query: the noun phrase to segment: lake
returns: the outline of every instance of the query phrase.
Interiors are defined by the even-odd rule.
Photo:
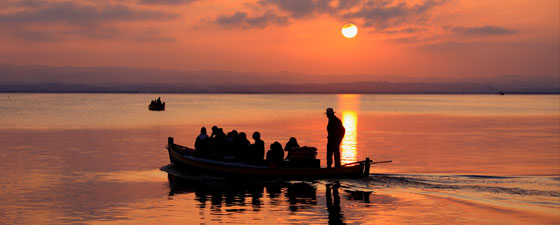
[[[183,94],[13,94],[0,94],[0,168],[4,175],[0,177],[0,223],[13,224],[165,224],[215,224],[219,223],[248,224],[278,223],[333,224],[552,224],[560,224],[560,95],[273,95]],[[280,181],[270,182],[228,180],[210,177],[200,177],[177,170],[171,165],[165,148],[167,137],[172,136],[178,144],[192,147],[201,127],[211,128],[215,124],[226,131],[260,132],[267,148],[274,141],[285,144],[290,137],[296,137],[301,145],[316,146],[323,166],[326,160],[326,119],[324,112],[327,107],[333,107],[347,130],[341,146],[342,162],[346,163],[370,157],[375,161],[393,160],[392,163],[374,165],[368,179]],[[166,111],[148,111],[148,103],[159,96],[166,102]]]

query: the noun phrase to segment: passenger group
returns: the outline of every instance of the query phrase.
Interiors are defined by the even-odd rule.
[[[211,136],[207,135],[206,127],[202,127],[200,135],[196,138],[195,145],[195,155],[199,157],[223,160],[228,161],[237,161],[255,165],[262,165],[266,155],[266,161],[269,166],[280,166],[284,160],[284,151],[288,152],[287,159],[290,159],[291,166],[300,167],[307,167],[305,166],[319,167],[319,162],[315,157],[317,153],[317,148],[304,146],[300,147],[296,139],[292,136],[284,147],[278,142],[271,144],[269,150],[265,153],[265,144],[261,137],[259,132],[252,133],[253,144],[248,140],[245,133],[233,130],[225,134],[222,128],[213,125]],[[327,130],[327,168],[331,168],[332,164],[336,167],[342,166],[340,156],[340,146],[345,134],[345,129],[340,119],[335,116],[335,111],[331,108],[327,108],[326,115],[328,119]]]
[[[249,141],[245,132],[238,132],[237,130],[233,130],[225,134],[222,128],[213,125],[211,135],[208,136],[206,128],[202,126],[200,133],[197,137],[195,143],[196,156],[206,158],[217,159],[229,161],[236,161],[243,162],[247,164],[257,165],[261,165],[266,162],[269,165],[278,164],[284,160],[284,151],[288,151],[299,146],[295,137],[291,137],[284,148],[282,146],[278,141],[270,145],[270,150],[267,151],[265,156],[265,144],[261,137],[259,132],[255,131],[252,135],[253,143]]]

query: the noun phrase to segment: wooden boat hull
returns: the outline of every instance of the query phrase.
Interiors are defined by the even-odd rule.
[[[198,158],[187,152],[194,150],[174,144],[171,139],[167,147],[171,163],[175,166],[188,172],[224,177],[230,177],[256,179],[310,179],[333,178],[350,178],[365,177],[369,176],[369,165],[367,166],[363,163],[358,163],[353,165],[334,168],[275,168],[264,166],[258,166],[248,165],[237,162],[225,162],[203,158]]]
[[[164,111],[165,109],[165,103],[161,104],[163,105],[153,105],[151,104],[148,106],[149,110],[156,111]]]

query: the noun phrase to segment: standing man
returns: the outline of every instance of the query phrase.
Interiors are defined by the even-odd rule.
[[[327,140],[328,138],[327,147],[327,167],[331,169],[333,155],[334,153],[335,167],[341,167],[340,152],[340,145],[343,138],[345,134],[345,129],[340,119],[335,116],[335,111],[331,108],[327,108],[325,113],[329,121],[327,127],[328,135]]]

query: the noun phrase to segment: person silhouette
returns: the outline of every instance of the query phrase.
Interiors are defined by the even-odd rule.
[[[260,134],[259,132],[254,132],[252,136],[255,142],[252,144],[253,152],[255,159],[259,161],[264,159],[265,153],[264,145],[264,141],[261,139]]]
[[[195,141],[195,149],[198,156],[200,156],[204,157],[208,155],[208,150],[210,142],[210,140],[207,134],[206,128],[204,127],[202,127],[200,133],[199,137],[198,135]]]
[[[270,149],[266,154],[266,160],[269,164],[269,166],[274,167],[279,166],[279,165],[283,160],[284,156],[284,152],[280,143],[278,142],[274,142],[274,143],[270,145]]]
[[[288,151],[289,152],[292,148],[296,147],[300,147],[298,143],[296,138],[295,137],[291,137],[288,142],[287,142],[285,146],[284,151]]]
[[[252,136],[253,140],[255,141],[254,143],[249,145],[248,151],[246,157],[245,156],[246,163],[255,165],[257,164],[261,164],[261,161],[263,161],[265,155],[265,151],[264,142],[260,137],[260,133],[257,131],[255,131]]]
[[[331,108],[327,108],[325,113],[328,119],[327,132],[328,132],[327,151],[327,167],[330,168],[333,162],[333,154],[334,156],[334,161],[335,167],[341,167],[340,154],[340,145],[345,134],[345,129],[340,119],[335,116],[335,111]]]

